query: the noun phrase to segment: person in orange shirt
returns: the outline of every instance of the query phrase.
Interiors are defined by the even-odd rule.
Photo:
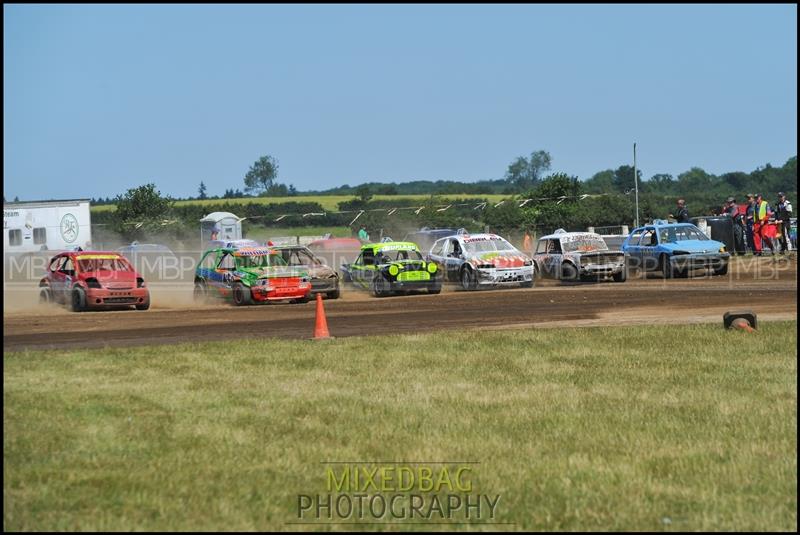
[[[755,256],[761,256],[764,245],[770,248],[771,252],[774,253],[772,241],[769,235],[769,229],[767,228],[769,224],[769,218],[771,214],[771,210],[767,202],[764,201],[761,194],[756,194],[756,200],[753,213],[753,233],[756,249]]]
[[[526,231],[524,236],[523,245],[523,251],[530,255],[531,255],[532,251],[532,239],[529,233]]]

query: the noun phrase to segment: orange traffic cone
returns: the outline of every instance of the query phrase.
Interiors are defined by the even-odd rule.
[[[327,339],[331,338],[328,328],[321,294],[317,292],[316,297],[316,319],[313,339]]]
[[[755,331],[751,325],[746,319],[742,318],[737,318],[732,322],[731,327],[742,330],[749,333],[753,333]]]

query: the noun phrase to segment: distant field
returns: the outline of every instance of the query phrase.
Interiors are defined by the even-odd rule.
[[[4,530],[222,530],[353,529],[348,525],[295,526],[297,495],[326,492],[322,461],[473,461],[477,491],[501,495],[495,520],[508,530],[699,531],[795,531],[797,520],[797,322],[764,323],[757,333],[727,332],[719,325],[450,332],[419,335],[347,338],[325,342],[260,340],[93,350],[4,353]],[[386,531],[449,528],[423,524],[370,524],[368,528]]]
[[[301,236],[322,236],[328,233],[335,237],[351,237],[352,232],[350,228],[345,226],[328,226],[282,227],[273,227],[251,226],[246,233],[246,238],[261,241],[271,238],[278,237]]]
[[[232,199],[217,199],[177,201],[175,206],[188,205],[209,205],[227,202],[236,203],[259,203],[263,204],[297,202],[317,202],[326,210],[335,211],[339,202],[352,200],[357,197],[350,195],[343,195],[323,196],[272,197],[240,198]],[[485,198],[493,203],[509,197],[508,195],[477,195],[456,194],[454,195],[442,195],[440,199],[456,202],[460,199],[473,198]],[[405,200],[410,199],[423,201],[428,199],[431,195],[374,195],[373,200]],[[116,209],[114,205],[91,206],[91,211],[102,212]]]

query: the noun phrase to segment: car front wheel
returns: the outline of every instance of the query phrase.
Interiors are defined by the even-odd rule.
[[[377,273],[371,282],[370,287],[371,292],[373,296],[378,297],[384,297],[390,294],[390,286],[389,282],[382,274]]]
[[[49,287],[44,287],[40,289],[39,298],[39,304],[48,304],[52,303],[53,299],[52,293]]]
[[[672,278],[673,274],[673,270],[668,256],[663,254],[660,256],[659,267],[660,271],[662,272],[662,276],[664,279],[668,279]]]
[[[238,282],[234,284],[232,293],[233,299],[234,304],[238,306],[243,306],[251,304],[252,300],[251,289]]]
[[[563,281],[567,281],[571,282],[579,280],[579,274],[577,268],[572,264],[568,262],[563,262],[561,269],[561,278]]]
[[[73,312],[80,312],[86,310],[86,295],[84,290],[80,287],[76,287],[72,293],[72,300],[71,304]]]
[[[200,281],[194,283],[193,298],[195,303],[202,303],[206,301],[208,296],[207,288],[204,282],[198,282]]]
[[[477,285],[477,277],[475,273],[471,268],[466,267],[462,270],[460,278],[462,289],[466,291],[471,291],[476,289]]]

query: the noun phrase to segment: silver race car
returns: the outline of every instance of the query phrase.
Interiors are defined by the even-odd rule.
[[[463,231],[438,240],[434,243],[427,256],[427,260],[436,262],[443,271],[444,280],[459,282],[464,290],[472,290],[482,287],[512,284],[530,288],[535,284],[534,266],[532,260],[502,237],[494,234],[469,234]]]
[[[568,281],[595,281],[611,276],[615,282],[623,282],[627,279],[626,260],[624,251],[610,250],[600,234],[584,232],[567,232],[559,228],[553,234],[541,237],[538,241],[536,250],[533,256],[537,269],[543,276]]]

